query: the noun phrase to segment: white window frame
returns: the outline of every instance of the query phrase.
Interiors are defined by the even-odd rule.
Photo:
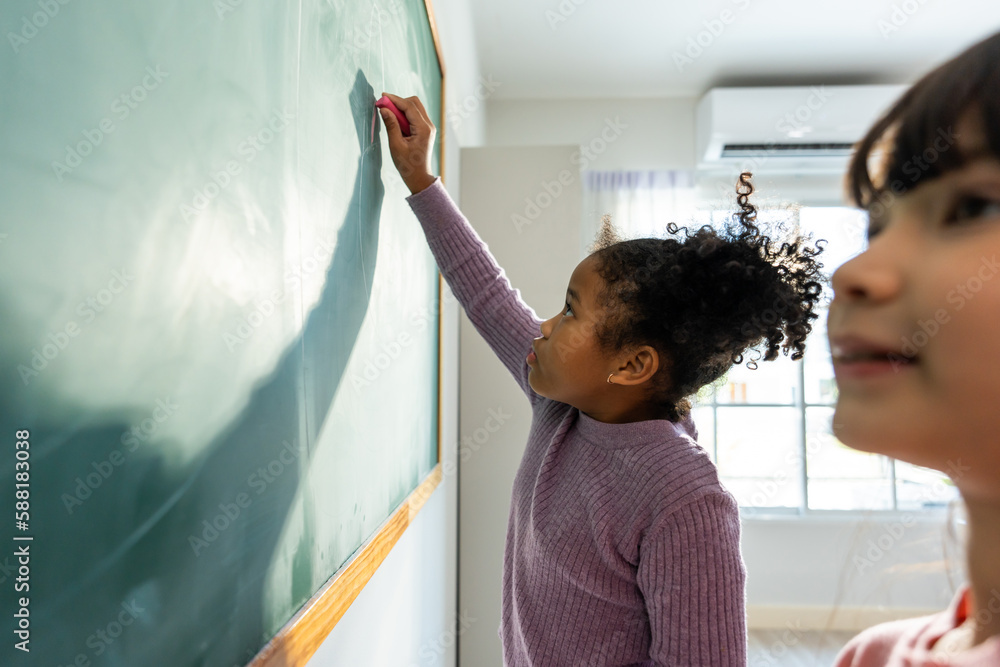
[[[801,359],[793,362],[797,365],[797,384],[794,403],[718,403],[716,389],[711,390],[711,402],[694,402],[694,407],[711,408],[713,421],[711,451],[712,458],[718,467],[718,408],[795,408],[798,415],[798,480],[801,501],[798,507],[740,505],[741,515],[747,518],[773,519],[778,518],[803,518],[812,519],[821,517],[838,518],[854,521],[863,518],[897,519],[906,516],[916,516],[939,522],[948,510],[948,504],[926,506],[919,508],[899,508],[897,488],[896,459],[883,455],[878,455],[881,460],[888,464],[892,507],[884,509],[814,509],[809,507],[809,486],[807,436],[807,412],[809,408],[835,408],[836,403],[812,403],[806,401],[805,382],[805,360]],[[843,205],[829,202],[802,203],[802,208],[850,208]],[[725,218],[732,216],[734,210],[712,210],[711,214],[712,224],[716,224],[715,213],[719,213]],[[763,208],[758,211],[760,217],[766,219],[767,209]],[[726,478],[719,473],[724,486]],[[709,444],[700,442],[703,447]]]

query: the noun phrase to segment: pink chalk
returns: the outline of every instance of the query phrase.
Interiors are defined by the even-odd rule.
[[[378,108],[386,108],[394,114],[399,123],[403,136],[410,136],[410,126],[408,121],[405,116],[387,96],[383,95],[374,105]]]

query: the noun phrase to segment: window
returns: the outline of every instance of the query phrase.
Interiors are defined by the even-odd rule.
[[[836,440],[830,429],[837,393],[826,334],[826,304],[832,295],[828,289],[826,300],[807,342],[804,360],[794,361],[783,355],[773,362],[761,362],[755,371],[743,364],[732,368],[725,378],[700,392],[692,414],[699,429],[699,441],[717,464],[723,482],[743,508],[774,513],[802,514],[827,510],[895,510],[908,511],[944,507],[958,492],[944,474],[877,455],[852,450]],[[784,215],[786,223],[829,243],[821,256],[826,276],[864,248],[866,215],[852,208],[803,207],[797,212],[760,210],[762,221]],[[697,223],[718,225],[731,215],[731,211],[701,212]]]

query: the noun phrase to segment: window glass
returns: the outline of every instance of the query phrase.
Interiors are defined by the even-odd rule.
[[[832,291],[828,284],[806,345],[805,359],[795,362],[783,354],[771,363],[761,360],[760,353],[751,351],[741,364],[732,368],[724,378],[698,393],[692,414],[699,432],[699,442],[717,464],[722,481],[744,508],[766,508],[770,511],[846,510],[851,511],[892,510],[917,511],[943,507],[959,496],[952,482],[940,472],[848,448],[832,435],[831,425],[837,393],[826,332],[827,307]],[[838,267],[866,248],[867,214],[854,209],[803,207],[797,211],[761,209],[760,219],[767,222],[780,218],[791,228],[827,241],[821,259],[827,280]],[[730,219],[732,211],[701,211],[688,223],[691,228],[708,223],[718,228]],[[758,358],[757,369],[746,368],[747,358]],[[805,474],[807,494],[803,494],[802,479]]]
[[[949,478],[941,472],[896,460],[895,465],[897,497],[898,508],[902,510],[920,510],[947,507],[949,502],[959,497],[957,489]]]
[[[723,482],[741,505],[759,507],[800,507],[802,503],[800,467],[801,461],[798,432],[800,428],[799,409],[792,407],[735,407],[719,406],[717,410],[718,465]]]
[[[698,432],[698,444],[707,451],[713,462],[717,463],[715,448],[715,429],[713,409],[710,405],[705,406],[696,404],[692,411],[692,417]]]
[[[806,408],[806,440],[809,508],[827,510],[893,510],[891,461],[885,457],[851,449],[842,444],[831,432],[833,408],[819,407]]]
[[[716,399],[719,404],[775,404],[794,405],[797,401],[799,382],[799,365],[779,351],[779,358],[772,361],[764,361],[760,352],[752,351],[745,356],[742,364],[734,366],[726,375],[726,383],[716,391]],[[753,369],[746,367],[749,359],[756,359],[757,367]]]

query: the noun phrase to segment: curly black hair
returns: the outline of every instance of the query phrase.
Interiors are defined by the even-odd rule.
[[[780,348],[794,360],[802,357],[825,281],[815,257],[823,251],[822,240],[811,248],[799,234],[779,243],[761,232],[757,224],[757,207],[748,201],[754,190],[749,172],[741,173],[736,188],[739,209],[720,232],[706,225],[692,232],[671,222],[666,228],[671,238],[621,239],[607,215],[589,255],[597,260],[596,270],[605,283],[596,297],[608,316],[595,327],[594,336],[603,352],[612,355],[647,344],[657,350],[662,363],[647,392],[653,409],[675,423],[689,414],[692,405],[688,397],[725,374],[734,364],[741,364],[747,351],[764,343],[763,359],[776,359]],[[756,368],[753,359],[747,365]]]

